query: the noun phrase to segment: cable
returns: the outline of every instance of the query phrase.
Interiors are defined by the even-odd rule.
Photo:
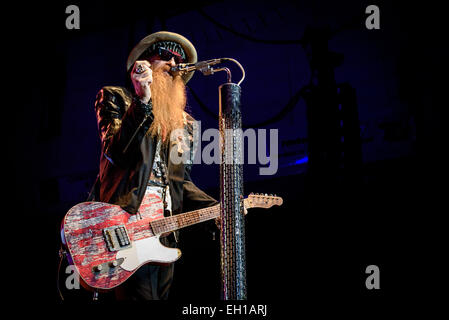
[[[59,294],[62,301],[64,301],[64,298],[60,289],[60,271],[63,259],[64,259],[64,255],[65,251],[61,248],[60,248],[59,252],[59,256],[60,258],[57,273],[57,289]]]
[[[220,60],[224,60],[227,61],[225,60],[231,61],[237,64],[238,65],[242,72],[242,76],[241,80],[236,84],[239,85],[243,82],[243,81],[245,77],[245,71],[242,65],[236,60],[232,58],[220,58]]]
[[[251,125],[247,125],[243,124],[242,128],[253,128],[262,127],[280,120],[288,114],[296,105],[307,89],[307,86],[299,89],[290,99],[287,103],[281,110],[281,111],[274,116],[267,120]],[[203,103],[199,97],[193,90],[190,86],[188,86],[189,90],[194,98],[198,103],[201,109],[206,113],[215,119],[218,119],[218,115],[209,110],[209,108]],[[241,84],[245,78],[245,71],[242,65],[236,60],[232,58],[221,58],[218,60],[225,61],[230,61],[236,63],[242,71],[242,77],[237,85]]]

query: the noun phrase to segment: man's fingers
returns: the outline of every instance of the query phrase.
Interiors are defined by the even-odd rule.
[[[141,74],[136,74],[138,73],[133,74],[133,79],[140,81],[144,81],[148,79],[152,79],[152,73],[147,71],[145,71],[145,72]]]
[[[146,77],[144,77],[139,79],[140,82],[151,83],[153,79],[151,75],[150,75]]]
[[[149,67],[151,67],[151,64],[146,60],[138,60],[135,62],[135,66],[140,65],[145,65]]]
[[[139,60],[141,61],[136,61],[134,65],[133,71],[137,74],[141,74],[147,71],[147,70],[151,70],[151,65],[148,61],[144,60]]]
[[[137,66],[133,73],[135,77],[136,76],[144,76],[148,74],[152,74],[152,70],[150,68],[143,66],[145,67],[141,67],[140,71],[139,68],[141,66]]]

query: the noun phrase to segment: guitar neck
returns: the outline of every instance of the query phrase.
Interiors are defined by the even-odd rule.
[[[220,215],[220,205],[218,204],[214,206],[201,209],[180,214],[168,217],[161,219],[155,220],[150,223],[154,233],[157,234],[161,234],[178,230],[179,229],[219,217]]]
[[[152,221],[150,223],[154,234],[161,234],[171,232],[189,226],[206,221],[220,217],[220,204],[217,205],[168,217]],[[256,207],[265,208],[269,208],[274,205],[282,205],[282,198],[276,196],[260,195],[256,194],[256,195],[251,194],[247,199],[243,199],[243,206],[247,209]]]

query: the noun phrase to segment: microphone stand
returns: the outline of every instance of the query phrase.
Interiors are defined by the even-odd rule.
[[[242,120],[240,107],[241,89],[240,85],[245,77],[245,70],[237,60],[230,58],[221,58],[201,62],[194,64],[186,64],[175,67],[173,71],[183,73],[197,70],[207,76],[223,70],[227,73],[227,82],[219,86],[219,121],[221,154],[220,175],[220,208],[221,228],[220,233],[221,255],[221,299],[226,300],[247,300],[245,232],[243,181],[243,143]],[[232,83],[231,71],[227,67],[215,68],[210,67],[224,61],[231,61],[237,64],[242,72],[242,77],[237,84]]]
[[[242,119],[240,107],[241,93],[240,84],[245,76],[245,71],[238,61],[230,58],[223,58],[219,61],[229,60],[237,64],[242,71],[243,76],[237,84],[233,83],[230,70],[225,67],[213,69],[208,63],[198,69],[206,76],[224,70],[227,74],[227,82],[219,86],[219,121],[221,152],[220,177],[220,208],[221,228],[220,232],[221,256],[221,299],[226,300],[247,300],[246,265],[245,232],[243,180],[243,144]]]
[[[221,221],[221,258],[222,300],[247,300],[246,272],[245,229],[244,208],[243,201],[244,197],[243,188],[243,144],[242,121],[240,106],[241,88],[238,84],[232,83],[229,69],[223,68],[228,73],[228,82],[219,86],[219,123],[222,160],[220,166],[220,201],[221,209],[220,213]]]

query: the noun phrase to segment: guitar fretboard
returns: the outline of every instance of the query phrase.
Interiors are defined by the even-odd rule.
[[[161,219],[155,220],[150,223],[154,233],[157,234],[161,234],[174,231],[185,227],[209,220],[220,217],[220,205],[218,204],[214,206],[193,211],[168,217]]]

